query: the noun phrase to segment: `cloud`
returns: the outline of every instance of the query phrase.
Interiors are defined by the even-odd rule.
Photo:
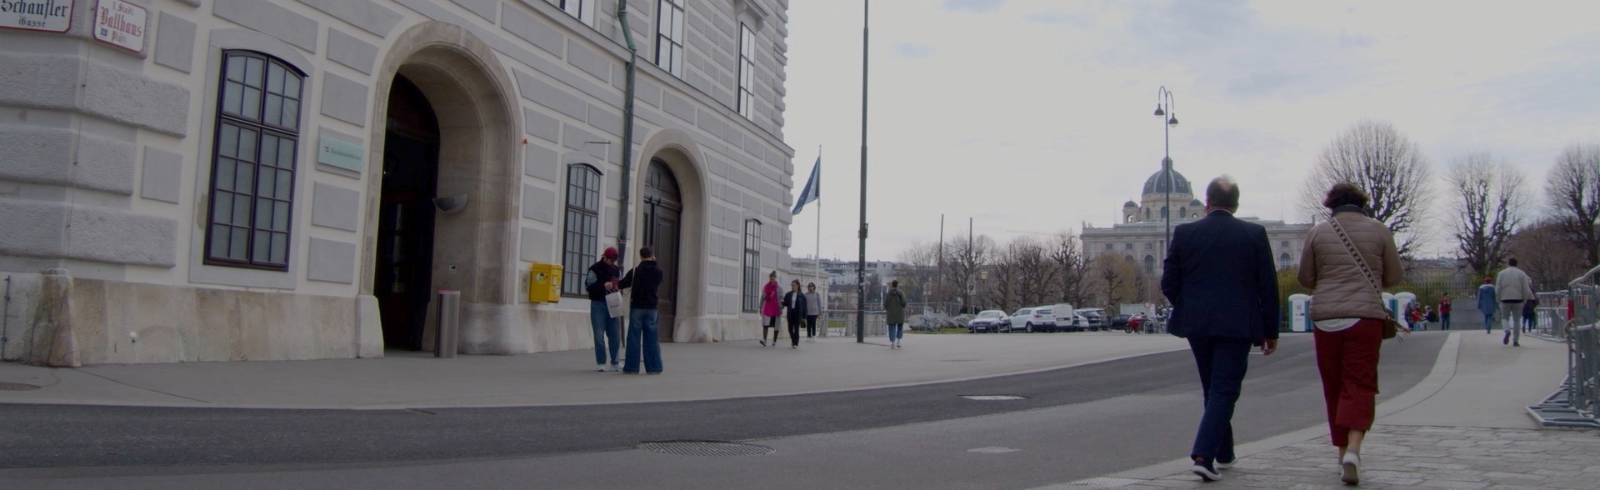
[[[1067,25],[1075,27],[1084,27],[1089,25],[1093,21],[1089,16],[1069,13],[1055,10],[1031,13],[1025,16],[1024,19],[1033,23],[1051,25]]]
[[[952,11],[960,11],[976,13],[983,13],[992,12],[999,9],[1004,4],[1005,0],[944,0],[944,9]]]
[[[920,59],[929,57],[933,52],[933,48],[925,44],[917,43],[898,43],[895,47],[896,54],[902,57],[912,59]]]

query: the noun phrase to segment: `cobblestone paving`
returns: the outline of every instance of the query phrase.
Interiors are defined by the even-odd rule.
[[[1377,426],[1369,436],[1364,448],[1361,488],[1508,489],[1600,489],[1600,431],[1500,429],[1414,426]],[[1235,488],[1310,489],[1345,488],[1338,479],[1339,468],[1333,451],[1324,436],[1242,459],[1231,469],[1224,471],[1224,481],[1203,484],[1197,476],[1186,472],[1152,480],[1117,478],[1099,478],[1072,483],[1068,488],[1108,488],[1131,489],[1188,488],[1222,489]]]

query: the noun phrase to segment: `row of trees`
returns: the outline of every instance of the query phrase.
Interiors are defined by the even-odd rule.
[[[1595,225],[1600,216],[1600,144],[1575,144],[1562,151],[1543,188],[1543,199],[1532,199],[1524,173],[1491,153],[1471,153],[1449,162],[1442,182],[1449,195],[1448,224],[1458,258],[1481,277],[1496,271],[1508,257],[1516,255],[1541,282],[1563,282],[1600,263],[1600,236]],[[1421,225],[1429,219],[1436,184],[1430,164],[1417,145],[1389,123],[1363,120],[1335,138],[1321,154],[1303,192],[1303,207],[1325,220],[1328,211],[1320,205],[1327,189],[1337,182],[1351,182],[1365,189],[1371,198],[1371,213],[1394,233],[1403,257],[1413,258],[1428,230]]]
[[[1013,311],[1023,307],[1065,303],[1081,306],[1113,306],[1123,303],[1152,301],[1155,293],[1156,282],[1131,259],[1120,254],[1108,254],[1095,260],[1087,260],[1081,240],[1076,234],[1066,231],[1046,236],[1018,236],[1002,244],[987,236],[965,237],[946,241],[942,247],[937,243],[917,243],[902,253],[900,261],[910,266],[899,273],[901,284],[912,300],[952,305],[951,310],[999,309]]]

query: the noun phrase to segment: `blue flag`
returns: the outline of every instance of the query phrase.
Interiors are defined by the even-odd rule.
[[[820,199],[820,155],[815,163],[809,178],[792,211],[792,214],[797,215],[801,213],[806,204]]]

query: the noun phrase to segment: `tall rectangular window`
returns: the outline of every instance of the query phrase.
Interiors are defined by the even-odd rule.
[[[762,285],[760,278],[760,232],[761,222],[755,219],[745,220],[744,241],[742,293],[743,297],[743,311],[753,313],[759,311],[761,304],[760,289]]]
[[[684,41],[685,37],[684,26],[684,0],[659,0],[656,45],[656,64],[676,76],[683,77]]]
[[[559,4],[564,11],[585,23],[592,26],[594,22],[594,4],[596,0],[560,0]]]
[[[586,294],[585,278],[589,267],[597,260],[599,226],[601,173],[591,165],[577,164],[569,167],[567,185],[562,261],[563,269],[562,294],[573,296],[582,296]]]
[[[737,109],[739,113],[748,119],[753,117],[753,111],[754,97],[753,93],[755,66],[755,35],[748,25],[740,23],[740,45],[738,77],[739,85],[738,92]]]
[[[223,54],[220,79],[206,237],[206,264],[288,270],[292,209],[303,76],[297,69],[275,58],[249,51],[228,51]]]

